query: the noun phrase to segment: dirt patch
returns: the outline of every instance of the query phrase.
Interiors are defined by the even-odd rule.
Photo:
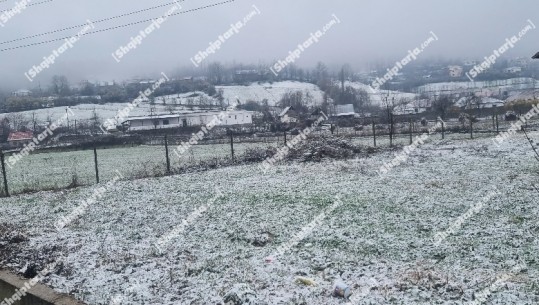
[[[26,234],[21,230],[12,225],[3,223],[4,224],[0,224],[0,265],[6,265],[8,257],[10,257],[13,253],[17,253],[21,251],[23,247],[24,243],[28,241]]]

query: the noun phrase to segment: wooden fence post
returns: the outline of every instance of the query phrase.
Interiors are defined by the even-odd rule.
[[[441,121],[442,133],[442,139],[445,139],[445,123],[442,119]]]
[[[413,122],[411,118],[410,120],[409,125],[409,142],[411,146],[413,142],[413,133],[412,126]]]
[[[10,197],[8,186],[6,170],[5,165],[5,156],[3,151],[1,151],[0,154],[1,163],[3,179],[4,183],[4,187],[5,195],[6,197]]]
[[[95,143],[94,144],[94,149],[93,147],[94,155],[94,162],[95,166],[96,180],[97,184],[99,184],[99,177],[98,164],[97,151]]]
[[[390,128],[389,132],[390,142],[390,147],[394,146],[393,145],[393,115],[394,114],[390,113]]]
[[[378,146],[377,145],[376,140],[376,129],[375,122],[376,121],[372,120],[373,135],[374,141],[374,147]]]
[[[234,150],[234,143],[233,134],[234,133],[230,132],[230,137],[231,153],[232,160],[233,162],[235,161]]]
[[[165,144],[166,161],[167,170],[167,174],[170,173],[170,161],[169,157],[168,142],[167,136],[166,134],[164,138]]]
[[[496,113],[496,131],[499,135],[499,124],[498,117],[498,113]]]
[[[470,136],[472,140],[473,138],[473,117],[470,117]]]

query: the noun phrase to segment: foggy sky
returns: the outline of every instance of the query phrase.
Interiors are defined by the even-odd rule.
[[[410,49],[417,47],[434,32],[440,39],[430,45],[420,57],[427,59],[483,58],[502,45],[507,38],[516,34],[527,25],[528,18],[539,26],[539,18],[533,19],[539,9],[538,0],[505,1],[501,0],[462,0],[440,1],[414,0],[238,0],[230,3],[200,11],[170,17],[160,28],[149,35],[137,49],[130,51],[118,64],[110,54],[123,45],[127,45],[131,38],[150,24],[145,23],[117,30],[85,36],[57,59],[55,64],[37,76],[32,84],[24,75],[33,65],[37,65],[64,42],[59,41],[22,49],[0,52],[0,90],[37,87],[38,83],[45,87],[49,85],[51,76],[56,74],[67,75],[73,83],[82,79],[119,81],[135,77],[152,77],[162,72],[170,73],[177,67],[194,67],[189,59],[197,53],[207,48],[209,43],[228,30],[231,24],[241,20],[253,10],[253,3],[262,13],[253,17],[246,26],[222,45],[221,49],[206,59],[206,63],[214,61],[273,64],[275,60],[284,58],[313,32],[320,29],[336,15],[341,21],[316,43],[304,52],[295,64],[308,68],[321,61],[330,66],[348,63],[358,70],[380,61],[393,62],[402,59]],[[55,0],[48,3],[29,7],[8,21],[4,27],[0,27],[0,42],[83,23],[88,19],[93,21],[172,1],[116,0]],[[531,56],[539,50],[538,38],[539,28],[529,32],[505,57]],[[163,15],[170,6],[96,25],[96,30]],[[0,49],[77,34],[76,29],[29,40],[0,45]],[[183,11],[221,1],[217,0],[188,0],[180,3]],[[11,1],[0,3],[0,10],[11,9],[16,2]]]

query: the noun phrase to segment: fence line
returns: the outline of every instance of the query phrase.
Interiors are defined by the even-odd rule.
[[[142,150],[143,146],[116,148],[104,147],[98,150],[98,145],[93,145],[93,160],[85,166],[85,158],[91,159],[91,155],[85,156],[87,150],[64,150],[57,152],[50,152],[43,154],[31,154],[26,162],[18,163],[10,172],[6,167],[7,155],[0,151],[0,159],[2,167],[3,190],[1,195],[10,196],[9,188],[13,194],[50,189],[54,187],[43,187],[43,182],[51,184],[47,179],[59,176],[63,178],[70,176],[64,167],[56,167],[64,169],[59,173],[50,173],[45,169],[44,180],[32,181],[40,185],[36,189],[20,183],[28,183],[25,176],[38,177],[37,171],[44,168],[56,159],[64,164],[69,157],[63,156],[72,153],[74,159],[79,158],[78,162],[74,162],[74,167],[84,166],[87,170],[82,174],[88,174],[93,166],[95,173],[95,183],[99,184],[101,180],[99,167],[110,168],[103,165],[112,162],[117,166],[119,150],[133,150],[135,155],[130,155],[133,160],[128,160],[131,169],[133,162],[141,162],[143,168],[134,168],[138,171],[153,166],[157,168],[164,167],[163,174],[167,175],[172,173],[172,163],[170,159],[170,145],[180,145],[181,137],[164,136],[152,138],[150,147],[164,147],[163,151],[151,151],[156,154],[152,159],[150,154],[146,155]],[[199,161],[230,157],[233,163],[240,160],[238,152],[245,151],[252,144],[263,144],[253,147],[264,147],[264,145],[279,147],[286,145],[291,137],[295,136],[294,132],[287,131],[265,136],[255,135],[248,137],[239,133],[229,133],[228,137],[209,139],[203,140],[191,150],[190,162],[185,164],[193,164],[195,160],[193,149],[199,150]],[[381,140],[389,139],[389,145],[412,143],[414,136],[419,135],[427,131],[429,126],[419,126],[418,122],[413,121],[396,123],[393,130],[388,125],[378,124],[373,120],[371,129],[369,125],[363,126],[360,131],[353,128],[338,128],[332,136],[331,130],[319,129],[311,133],[310,138],[323,136],[348,138],[352,140],[357,139],[365,143],[371,143],[375,147],[382,145]],[[495,118],[492,124],[489,120],[472,123],[466,128],[465,124],[458,122],[445,122],[433,135],[445,139],[447,133],[465,135],[469,133],[471,139],[480,134],[496,134],[507,129],[512,122],[505,122],[501,124]],[[152,176],[152,172],[143,172],[146,174],[134,174],[130,178]],[[528,124],[529,127],[539,128],[539,119]],[[34,164],[33,157],[45,160],[45,164]],[[223,145],[220,152],[218,147],[214,147],[212,152],[208,146],[218,146]],[[185,165],[182,160],[175,160],[175,164]],[[203,155],[207,151],[211,151],[206,160]],[[23,179],[14,175],[18,170]],[[226,144],[230,144],[229,155],[227,152]],[[78,176],[80,172],[76,171],[73,174]],[[77,186],[76,181],[69,185]],[[30,165],[23,168],[25,163]],[[428,122],[431,126],[435,122]],[[128,158],[122,154],[121,158]],[[108,175],[105,171],[104,178]],[[86,181],[90,181],[89,177]]]

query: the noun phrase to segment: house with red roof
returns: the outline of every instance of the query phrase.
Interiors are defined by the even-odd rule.
[[[29,132],[10,132],[7,142],[11,145],[17,147],[21,146],[33,140],[33,134],[30,130]]]

